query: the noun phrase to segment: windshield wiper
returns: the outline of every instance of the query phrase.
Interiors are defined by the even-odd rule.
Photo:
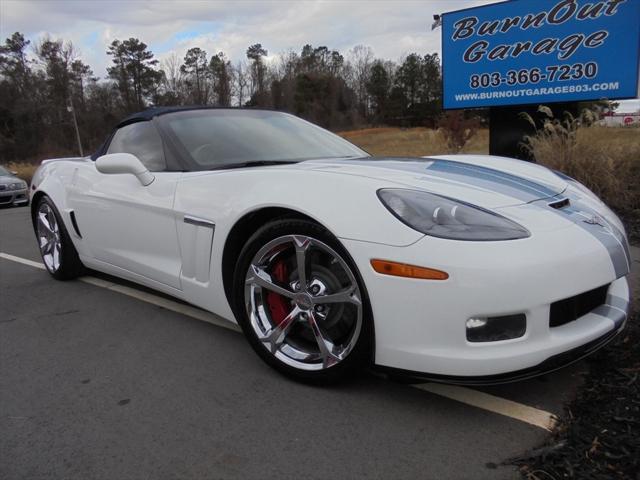
[[[220,170],[266,166],[293,164],[311,160],[325,160],[350,159],[363,158],[359,156],[340,156],[330,157],[323,156],[321,157],[317,157],[282,160],[259,160],[236,163],[232,163],[223,165],[213,168],[213,170]]]
[[[259,160],[257,161],[250,161],[239,163],[229,164],[218,167],[215,169],[229,169],[244,168],[264,166],[281,165],[286,164],[299,163],[295,161],[277,160]]]

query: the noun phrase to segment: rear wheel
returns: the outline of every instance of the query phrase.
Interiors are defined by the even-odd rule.
[[[338,241],[323,228],[309,221],[283,219],[267,224],[252,236],[243,249],[236,267],[234,286],[235,309],[241,327],[255,350],[267,363],[283,373],[300,380],[317,381],[330,381],[342,378],[370,359],[373,333],[366,294],[353,263]]]
[[[59,280],[66,280],[78,277],[83,272],[83,265],[55,206],[48,196],[43,196],[38,202],[33,219],[34,227],[41,255],[46,268],[53,277]]]

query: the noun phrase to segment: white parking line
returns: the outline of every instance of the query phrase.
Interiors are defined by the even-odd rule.
[[[557,417],[549,412],[506,399],[468,388],[452,385],[433,383],[426,383],[424,384],[415,384],[413,387],[451,399],[505,416],[510,417],[546,430],[551,431],[557,422]]]
[[[239,332],[241,327],[222,318],[204,310],[156,295],[123,285],[107,281],[99,278],[88,276],[79,277],[80,281],[102,288],[129,296],[148,303],[203,321],[231,330]],[[4,253],[0,252],[0,257],[14,262],[45,270],[45,266],[41,263]]]
[[[224,328],[237,332],[241,331],[239,326],[216,315],[204,310],[185,304],[127,286],[115,283],[108,282],[101,279],[89,276],[83,276],[78,280],[112,291],[117,292],[160,307]]]
[[[26,265],[44,270],[46,270],[45,266],[41,262],[37,262],[8,254],[0,252],[0,258],[4,258],[8,260]]]
[[[412,387],[435,394],[472,406],[521,421],[551,432],[558,418],[549,412],[472,389],[458,386],[433,383],[413,384]],[[240,332],[239,326],[204,310],[124,285],[89,276],[83,276],[78,279],[86,283],[115,292],[203,321],[231,330]],[[10,261],[45,270],[42,263],[0,252],[0,257]]]

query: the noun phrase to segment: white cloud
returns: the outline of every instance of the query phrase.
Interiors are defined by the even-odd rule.
[[[96,75],[104,77],[110,60],[106,53],[109,43],[115,39],[138,38],[148,44],[151,50],[161,59],[175,51],[181,58],[189,47],[199,46],[211,54],[223,51],[234,61],[244,58],[247,46],[260,42],[272,55],[292,49],[298,52],[304,44],[323,45],[346,54],[349,49],[358,44],[370,45],[378,57],[395,60],[412,51],[423,54],[440,51],[440,31],[430,31],[434,14],[491,2],[491,0],[434,0],[427,2],[415,0],[375,1],[216,1],[194,0],[170,1],[120,0],[0,0],[0,40],[19,30],[34,42],[46,34],[73,42],[85,62],[91,65]]]

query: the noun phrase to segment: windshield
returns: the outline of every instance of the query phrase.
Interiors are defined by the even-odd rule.
[[[366,157],[368,154],[340,137],[297,117],[280,112],[250,110],[213,109],[178,112],[159,117],[161,123],[169,133],[186,152],[198,169],[222,168],[256,162],[296,162],[313,159]]]
[[[0,176],[2,176],[11,175],[9,171],[4,168],[5,167],[0,166]]]

